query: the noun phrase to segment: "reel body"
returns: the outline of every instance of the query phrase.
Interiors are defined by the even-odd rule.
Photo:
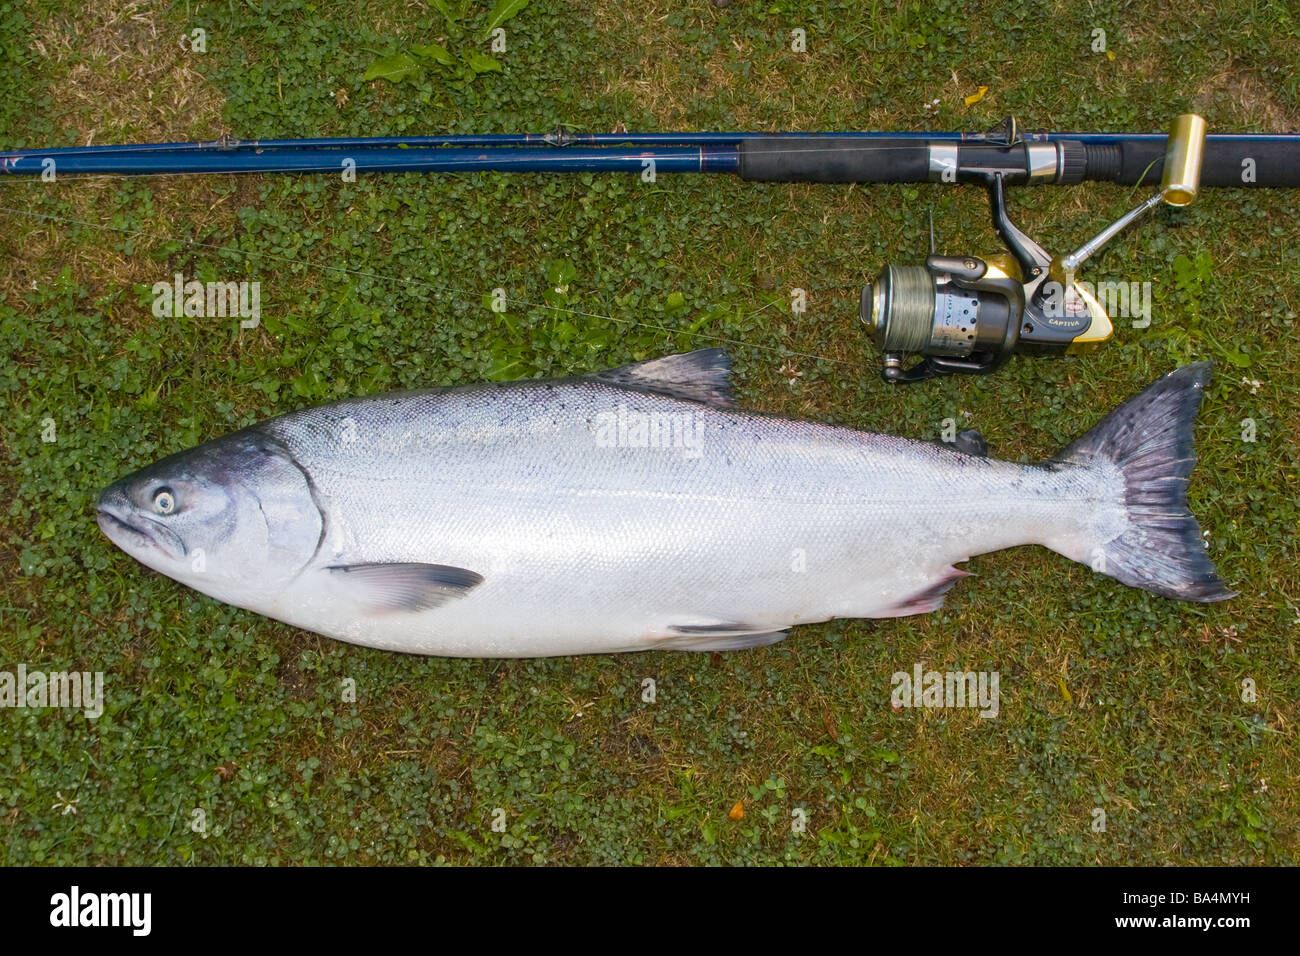
[[[1075,280],[1078,267],[1122,229],[1161,202],[1176,206],[1188,205],[1197,195],[1205,135],[1204,119],[1189,113],[1175,120],[1169,136],[1160,190],[1071,254],[1054,258],[1009,220],[1004,192],[1006,184],[1035,181],[1020,168],[986,162],[950,168],[959,180],[981,182],[988,188],[994,225],[1009,253],[990,257],[930,255],[922,266],[885,266],[874,283],[863,288],[859,315],[883,354],[882,376],[887,383],[906,384],[945,374],[989,374],[1015,354],[1048,355],[1082,351],[1105,341],[1114,331],[1109,316],[1094,295]],[[922,358],[909,368],[903,364],[911,354]]]
[[[874,284],[863,287],[859,314],[883,354],[883,377],[890,383],[910,383],[946,373],[986,374],[996,370],[1014,353],[1048,355],[1083,351],[1106,340],[1114,329],[1103,307],[1088,290],[1072,282],[1068,287],[1045,274],[1026,287],[1017,261],[1004,255],[985,258],[930,255],[922,266],[886,266]],[[925,358],[912,368],[903,368],[906,355],[919,354]]]

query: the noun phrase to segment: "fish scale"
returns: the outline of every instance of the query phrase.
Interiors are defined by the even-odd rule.
[[[1227,597],[1202,551],[1196,520],[1184,509],[1190,430],[1206,372],[1198,366],[1174,373],[1117,412],[1052,462],[1037,466],[998,461],[938,445],[733,408],[720,350],[703,350],[570,380],[535,380],[358,398],[290,413],[149,467],[105,491],[100,503],[105,532],[150,566],[221,599],[339,640],[421,654],[509,658],[670,648],[704,650],[761,645],[782,638],[790,626],[838,617],[887,617],[933,610],[961,573],[952,566],[978,553],[1039,543],[1138,586],[1194,601]],[[179,567],[156,543],[132,549],[112,521],[131,526],[146,511],[152,489],[170,481],[178,503],[220,490],[243,517],[226,541],[203,541],[208,567],[200,574]],[[1178,527],[1158,533],[1131,504],[1153,480]],[[182,539],[200,537],[215,522],[186,529],[182,511],[168,524]],[[280,543],[268,563],[255,551],[263,539]],[[1144,489],[1131,488],[1126,469],[1143,471]],[[1107,436],[1124,431],[1124,448],[1106,447]]]

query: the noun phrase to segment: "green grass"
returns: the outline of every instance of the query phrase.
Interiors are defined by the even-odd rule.
[[[748,185],[728,178],[481,176],[277,178],[0,183],[2,471],[0,665],[105,671],[107,711],[97,722],[68,711],[0,710],[0,863],[690,862],[1296,864],[1297,850],[1297,459],[1300,407],[1295,192],[1209,191],[1186,213],[1155,215],[1088,266],[1088,277],[1155,282],[1155,321],[1082,358],[1015,362],[996,376],[886,389],[856,319],[857,291],[886,262],[919,261],[933,210],[941,251],[995,252],[984,196],[971,188]],[[1220,363],[1202,412],[1192,498],[1221,572],[1241,596],[1217,607],[1179,605],[1127,588],[1038,548],[980,557],[941,611],[927,617],[805,626],[776,647],[723,655],[655,654],[505,662],[422,659],[343,645],[216,603],[141,567],[98,533],[90,506],[100,486],[158,457],[271,415],[331,398],[394,388],[581,372],[722,340],[730,345],[745,406],[932,439],[949,416],[982,430],[999,458],[1043,459],[1155,377],[1190,359]],[[1217,129],[1300,130],[1300,31],[1284,4],[1228,0],[1210,21],[1182,8],[1126,3],[876,3],[534,2],[510,22],[500,73],[434,66],[398,84],[360,79],[374,61],[437,41],[461,59],[478,50],[488,3],[471,3],[453,26],[429,7],[390,0],[100,6],[28,0],[0,15],[0,143],[23,145],[205,137],[588,129],[987,128],[1008,112],[1039,128],[1156,129],[1193,107]],[[1123,188],[1013,190],[1013,217],[1052,250],[1077,244],[1135,201]],[[890,675],[916,664],[1001,672],[1001,715],[890,709]],[[147,287],[176,273],[262,281],[263,323],[152,317]],[[198,25],[209,31],[207,56],[180,54],[173,38]],[[555,300],[547,272],[572,268],[568,294]],[[1088,51],[1095,27],[1105,28],[1114,59]],[[809,313],[790,316],[788,290],[808,289]],[[483,303],[497,286],[514,301],[506,316]],[[807,30],[810,53],[788,51],[791,28]],[[806,810],[807,833],[791,834],[794,809]],[[57,442],[41,441],[43,419],[56,420]],[[1106,811],[1106,832],[1091,832],[1094,807]],[[1258,441],[1241,441],[1244,418],[1256,421]],[[191,830],[194,809],[206,812],[206,836]],[[657,682],[656,703],[642,702],[643,679]],[[494,809],[506,810],[507,832],[492,832]]]

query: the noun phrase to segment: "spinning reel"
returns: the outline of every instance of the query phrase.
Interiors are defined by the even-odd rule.
[[[1099,176],[1088,172],[1087,165],[1104,163],[1108,158],[1077,142],[1038,143],[1021,140],[1014,121],[1008,119],[1002,145],[973,148],[931,146],[930,151],[931,180],[980,183],[988,189],[995,228],[1009,253],[986,257],[929,255],[923,266],[886,265],[875,282],[862,290],[860,316],[883,354],[883,379],[890,384],[911,383],[953,373],[987,374],[999,368],[1013,354],[1055,354],[1080,351],[1105,341],[1113,331],[1111,320],[1095,296],[1074,279],[1079,266],[1119,232],[1160,203],[1184,207],[1197,198],[1207,129],[1203,118],[1187,113],[1174,120],[1168,139],[1159,191],[1069,255],[1053,257],[1009,221],[1004,186],[1021,183],[1078,181]],[[907,355],[922,355],[921,361],[904,368]]]

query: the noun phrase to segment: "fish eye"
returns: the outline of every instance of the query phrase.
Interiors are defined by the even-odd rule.
[[[158,513],[166,515],[172,513],[175,508],[175,498],[173,493],[170,488],[163,487],[156,491],[153,498],[153,504],[155,509]]]

